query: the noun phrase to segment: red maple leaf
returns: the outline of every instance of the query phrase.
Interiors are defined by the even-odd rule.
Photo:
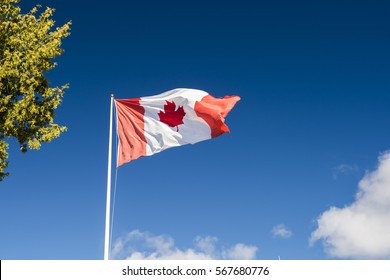
[[[176,105],[174,101],[170,102],[166,100],[166,105],[164,105],[164,111],[160,111],[158,114],[161,122],[163,122],[172,127],[176,127],[177,131],[178,131],[178,125],[183,124],[184,124],[183,119],[183,118],[186,114],[184,111],[183,106],[179,106],[177,110],[174,109],[176,109]]]

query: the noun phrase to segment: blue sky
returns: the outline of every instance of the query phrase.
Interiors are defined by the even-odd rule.
[[[42,1],[36,3],[56,8],[55,18],[58,26],[72,19],[72,35],[63,41],[65,52],[58,60],[59,66],[47,75],[53,85],[71,84],[58,111],[56,121],[69,127],[68,131],[51,143],[42,146],[41,150],[20,154],[15,139],[10,139],[10,176],[0,183],[0,259],[103,259],[107,156],[110,94],[123,98],[146,96],[181,87],[205,90],[215,96],[238,95],[242,98],[226,119],[232,133],[212,140],[171,149],[150,157],[141,158],[118,168],[112,248],[114,258],[216,258],[295,259],[390,259],[390,229],[387,225],[390,215],[390,134],[390,86],[389,81],[390,67],[390,5],[385,1],[131,1],[112,0],[103,4],[90,1]],[[36,2],[21,0],[24,11],[28,11]]]

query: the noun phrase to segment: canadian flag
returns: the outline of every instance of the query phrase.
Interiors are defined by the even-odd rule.
[[[226,116],[229,112],[240,99],[238,96],[226,96],[223,98],[215,98],[206,92],[194,89],[183,89],[181,88],[168,91],[158,95],[146,97],[127,99],[115,99],[117,122],[117,132],[119,140],[118,149],[117,166],[138,158],[142,156],[149,156],[172,147],[195,143],[216,137],[226,132],[229,132],[229,128],[224,122]]]

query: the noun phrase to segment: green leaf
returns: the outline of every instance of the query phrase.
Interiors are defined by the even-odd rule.
[[[54,123],[55,110],[61,104],[64,92],[68,85],[57,87],[50,87],[45,74],[57,65],[54,59],[63,53],[61,46],[62,40],[69,35],[71,21],[62,26],[54,28],[55,23],[52,17],[55,9],[47,8],[39,14],[41,6],[36,6],[26,14],[22,14],[18,4],[20,0],[1,0],[0,7],[1,22],[0,27],[0,181],[9,174],[4,170],[8,165],[8,144],[6,140],[13,137],[18,141],[22,152],[26,152],[30,149],[39,149],[42,142],[48,142],[60,136],[62,132],[66,131],[66,127]]]

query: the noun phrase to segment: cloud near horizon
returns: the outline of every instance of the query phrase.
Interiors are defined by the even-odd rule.
[[[322,240],[326,253],[330,256],[340,258],[365,259],[383,259],[390,258],[390,156],[390,152],[386,152],[379,157],[379,163],[376,170],[367,173],[359,183],[355,201],[349,205],[342,208],[333,207],[321,214],[317,221],[318,227],[311,235],[310,244],[313,245],[317,240]]]
[[[279,224],[275,226],[274,226],[272,230],[273,237],[279,237],[285,239],[287,239],[291,237],[292,235],[292,231],[287,228],[284,224]]]
[[[194,241],[194,248],[182,249],[177,248],[172,237],[165,235],[155,235],[137,230],[134,230],[123,236],[117,239],[114,243],[111,255],[113,260],[114,259],[147,260],[200,260],[223,259],[239,259],[243,260],[248,259],[255,259],[258,248],[254,246],[250,246],[240,243],[236,244],[232,247],[219,249],[217,247],[218,238],[209,236],[203,237],[197,236]]]

